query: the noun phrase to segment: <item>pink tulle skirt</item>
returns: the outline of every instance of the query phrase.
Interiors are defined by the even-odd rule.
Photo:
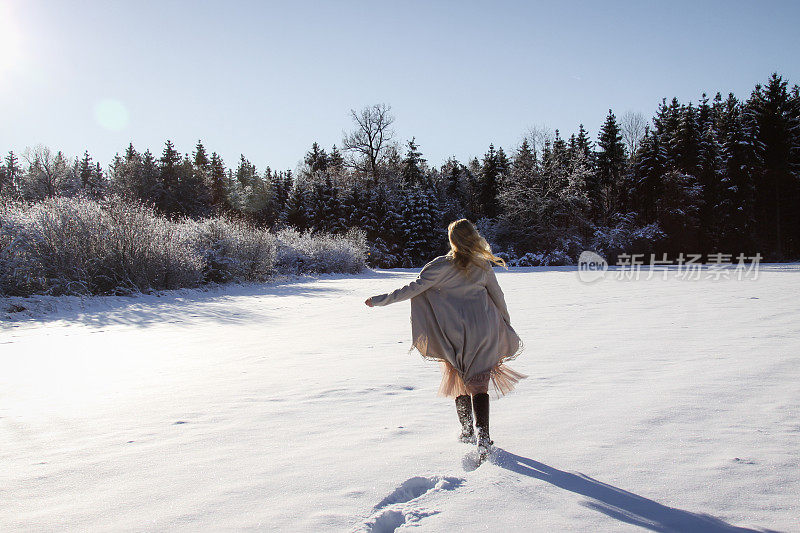
[[[520,380],[529,377],[514,370],[502,363],[499,363],[489,371],[475,376],[467,382],[463,380],[456,369],[447,361],[441,361],[442,379],[438,392],[439,396],[454,398],[461,395],[468,394],[488,393],[490,383],[499,397],[511,391]]]

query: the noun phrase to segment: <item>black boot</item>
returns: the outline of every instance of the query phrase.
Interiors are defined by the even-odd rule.
[[[481,393],[473,395],[472,401],[475,414],[476,426],[478,433],[478,449],[481,462],[487,458],[493,443],[490,438],[489,433],[489,397],[488,393]]]
[[[462,427],[462,431],[459,440],[464,443],[474,444],[476,441],[473,425],[472,406],[472,399],[470,395],[460,395],[455,400],[458,416]]]

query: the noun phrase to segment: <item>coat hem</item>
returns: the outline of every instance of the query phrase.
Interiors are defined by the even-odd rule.
[[[519,344],[515,352],[499,357],[493,367],[480,373],[490,372],[490,383],[498,399],[514,389],[515,383],[529,376],[505,366],[506,362],[516,359],[524,350],[525,346],[523,341],[519,338]],[[458,382],[455,386],[445,386],[446,375],[444,378],[438,392],[438,396],[451,397],[468,393],[468,389],[460,373],[453,366]],[[421,336],[413,342],[408,350],[409,355],[415,350],[424,360],[436,362],[443,362],[451,366],[453,365],[443,356],[425,354],[427,342],[426,337]]]

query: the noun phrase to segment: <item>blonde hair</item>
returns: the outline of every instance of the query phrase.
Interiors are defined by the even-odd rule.
[[[505,261],[501,258],[494,255],[488,242],[482,237],[474,226],[469,220],[464,218],[451,222],[448,227],[448,236],[451,249],[447,255],[452,258],[457,267],[465,271],[473,264],[485,269],[488,268],[487,261],[507,268]]]

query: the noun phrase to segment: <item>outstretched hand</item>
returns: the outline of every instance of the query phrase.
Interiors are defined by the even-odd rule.
[[[364,303],[369,307],[373,307],[373,305],[371,297],[364,301]]]

